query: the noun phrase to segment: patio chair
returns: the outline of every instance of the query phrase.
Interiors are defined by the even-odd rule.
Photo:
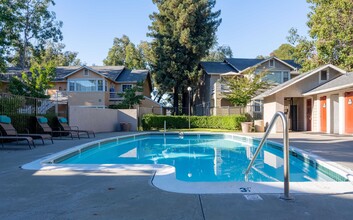
[[[55,133],[61,137],[63,136],[61,135],[69,135],[73,140],[73,132],[70,131],[54,130],[48,125],[48,119],[42,116],[36,116],[36,121],[39,126],[43,132],[44,133],[50,133],[53,137]],[[78,136],[77,134],[78,138],[81,138]]]
[[[22,136],[2,136],[2,132],[0,132],[0,137],[2,148],[4,148],[4,140],[11,141],[16,141],[18,145],[18,141],[25,140],[23,141],[27,141],[29,147],[31,150],[31,145],[32,143],[33,147],[36,147],[34,142],[33,139],[34,138]]]
[[[19,134],[15,128],[13,126],[11,122],[11,118],[5,115],[1,115],[0,118],[0,126],[2,134],[7,137],[13,136],[14,137],[30,137],[33,139],[41,139],[42,143],[45,144],[44,140],[50,140],[52,143],[53,145],[53,140],[51,135],[47,134],[30,134],[29,132],[26,134]]]
[[[58,123],[63,131],[68,131],[77,132],[79,136],[81,132],[82,133],[86,134],[88,138],[90,138],[90,134],[94,136],[92,137],[95,137],[95,132],[91,130],[80,130],[78,126],[71,126],[68,124],[68,120],[64,117],[57,117],[57,119]]]

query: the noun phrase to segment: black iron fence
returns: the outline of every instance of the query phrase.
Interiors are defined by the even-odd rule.
[[[215,108],[213,107],[204,107],[200,105],[196,106],[192,106],[189,108],[178,108],[178,115],[189,115],[190,111],[190,115],[203,116],[227,116],[246,113],[251,115],[254,120],[263,119],[263,115],[262,108],[258,109],[251,105],[244,107],[224,106]],[[138,113],[139,119],[145,114],[169,115],[176,115],[176,108],[170,107],[140,107]]]
[[[37,128],[35,122],[35,116],[43,116],[47,117],[50,123],[52,123],[52,119],[57,116],[61,116],[66,117],[68,116],[67,109],[68,109],[67,102],[57,102],[56,100],[36,98],[19,96],[4,93],[0,93],[0,115],[6,115],[10,117],[13,125],[19,133],[24,133],[28,131],[33,132],[37,132]]]

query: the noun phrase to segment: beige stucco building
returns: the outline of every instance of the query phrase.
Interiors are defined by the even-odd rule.
[[[281,111],[286,114],[289,124],[290,130],[295,131],[310,131],[332,133],[344,133],[342,127],[339,132],[338,127],[334,129],[331,125],[334,119],[333,114],[331,117],[331,106],[337,105],[337,112],[334,113],[339,115],[338,106],[338,100],[343,99],[343,95],[346,91],[335,92],[332,94],[328,94],[310,93],[313,89],[318,88],[332,81],[346,73],[345,71],[333,65],[328,64],[302,74],[288,81],[273,88],[254,98],[255,99],[263,99],[263,117],[265,125],[269,123],[276,112]],[[282,126],[279,120],[272,132],[282,132]],[[323,113],[320,114],[320,111],[326,113],[328,118],[323,121]],[[322,108],[320,106],[320,99],[321,101]],[[326,122],[326,126],[322,124]]]
[[[134,86],[139,82],[143,82],[143,90],[140,94],[144,96],[147,101],[142,101],[140,105],[142,107],[159,106],[159,104],[150,99],[152,90],[151,78],[148,70],[131,70],[127,69],[123,66],[65,66],[61,67],[57,67],[55,79],[52,81],[53,87],[47,91],[47,94],[51,96],[51,99],[67,100],[69,106],[104,108],[108,106],[122,102],[123,98],[120,94],[126,90]],[[21,75],[22,70],[14,68],[9,68],[8,73],[2,75],[2,82],[1,87],[3,92],[6,92],[9,80],[14,75]]]

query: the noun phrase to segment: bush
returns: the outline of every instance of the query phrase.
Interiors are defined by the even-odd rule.
[[[241,130],[241,122],[247,121],[249,120],[247,115],[234,115],[230,116],[190,116],[190,128],[213,128],[220,129],[237,130]],[[167,123],[167,128],[178,129],[184,128],[188,128],[189,124],[189,116],[167,116],[161,115],[145,114],[142,119],[142,126],[143,130],[162,129],[164,128],[164,121],[168,122]]]

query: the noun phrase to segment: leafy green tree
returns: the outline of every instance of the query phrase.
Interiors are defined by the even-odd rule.
[[[275,50],[269,55],[274,56],[275,56],[280,59],[285,60],[290,60],[294,58],[293,55],[295,47],[289,44],[281,44],[278,49]]]
[[[214,49],[212,49],[206,57],[202,58],[203,61],[224,61],[225,58],[231,58],[233,57],[233,53],[231,49],[228,45],[221,45],[223,46],[219,46]]]
[[[116,105],[111,105],[110,108],[117,109],[129,109],[133,108],[134,105],[140,104],[144,97],[144,96],[140,94],[143,92],[143,82],[138,82],[136,85],[129,89],[127,89],[122,93],[117,93],[120,95],[125,99],[120,103]]]
[[[252,98],[260,92],[267,88],[270,84],[269,82],[263,79],[267,73],[265,72],[255,73],[255,68],[251,68],[243,73],[241,76],[229,77],[224,82],[229,88],[231,92],[225,94],[229,101],[236,106],[244,107],[250,102]]]
[[[44,50],[37,51],[31,58],[31,63],[47,63],[51,62],[55,64],[53,65],[60,66],[76,66],[81,64],[81,60],[77,58],[78,52],[64,51],[65,45],[61,43],[48,42],[45,47]]]
[[[136,47],[130,40],[128,36],[124,35],[123,34],[122,38],[115,38],[113,45],[109,50],[107,58],[103,60],[104,65],[110,65],[114,66],[119,65],[123,65],[130,69],[146,69],[147,62],[145,58],[145,54],[146,54],[149,47],[147,42],[141,42],[141,44]]]
[[[16,14],[13,12],[18,10],[18,4],[15,2],[11,0],[0,0],[0,71],[5,71],[6,69],[7,63],[7,59],[10,52],[10,50],[14,40],[17,39],[18,35],[16,33]]]
[[[126,52],[125,51],[127,46],[131,43],[129,37],[125,35],[124,35],[120,38],[114,38],[114,40],[112,48],[109,49],[107,58],[103,60],[104,65],[109,65],[113,66],[124,65],[126,56]]]
[[[329,63],[336,65],[344,69],[349,70],[353,70],[353,27],[352,23],[353,19],[353,0],[306,0],[310,5],[311,10],[308,16],[309,19],[307,23],[309,28],[309,33],[312,40],[307,40],[307,39],[298,35],[296,29],[291,29],[288,41],[296,46],[294,54],[296,60],[303,66],[302,70],[305,71],[318,66]]]
[[[13,94],[17,95],[21,95],[40,98],[45,98],[49,96],[45,95],[46,90],[52,87],[51,81],[53,81],[55,74],[55,66],[51,63],[45,65],[33,64],[30,69],[29,73],[23,71],[21,78],[15,77],[10,81],[9,87],[9,91]]]
[[[30,49],[35,50],[42,50],[44,46],[46,41],[51,40],[55,42],[61,41],[63,37],[60,29],[62,26],[62,22],[56,20],[56,16],[54,12],[48,10],[51,5],[55,5],[54,0],[17,0],[19,8],[16,12],[16,21],[15,19],[17,34],[18,32],[18,38],[14,44],[15,50],[17,50],[19,55],[19,63],[23,69],[30,66],[29,60],[30,61],[29,57]]]
[[[145,64],[142,51],[138,48],[136,48],[134,44],[131,43],[127,45],[127,46],[125,49],[126,54],[125,61],[125,66],[130,69],[146,69],[146,64]]]
[[[153,13],[150,17],[152,24],[149,28],[148,36],[152,37],[153,64],[151,66],[154,75],[154,79],[158,85],[158,89],[163,93],[173,91],[173,105],[178,115],[179,99],[179,93],[186,99],[187,95],[187,86],[196,86],[199,75],[199,71],[197,71],[197,67],[200,61],[213,45],[216,38],[216,31],[221,22],[220,15],[220,11],[212,12],[216,2],[215,0],[201,0],[197,1],[191,0],[152,0],[157,7],[159,12]]]
[[[305,37],[301,36],[297,33],[297,29],[292,28],[289,30],[289,34],[290,34],[287,38],[288,42],[295,46],[292,55],[294,60],[301,65],[301,67],[300,71],[305,72],[315,68],[323,64],[325,64],[318,60],[318,58],[315,45],[315,41],[313,40],[309,40]]]

